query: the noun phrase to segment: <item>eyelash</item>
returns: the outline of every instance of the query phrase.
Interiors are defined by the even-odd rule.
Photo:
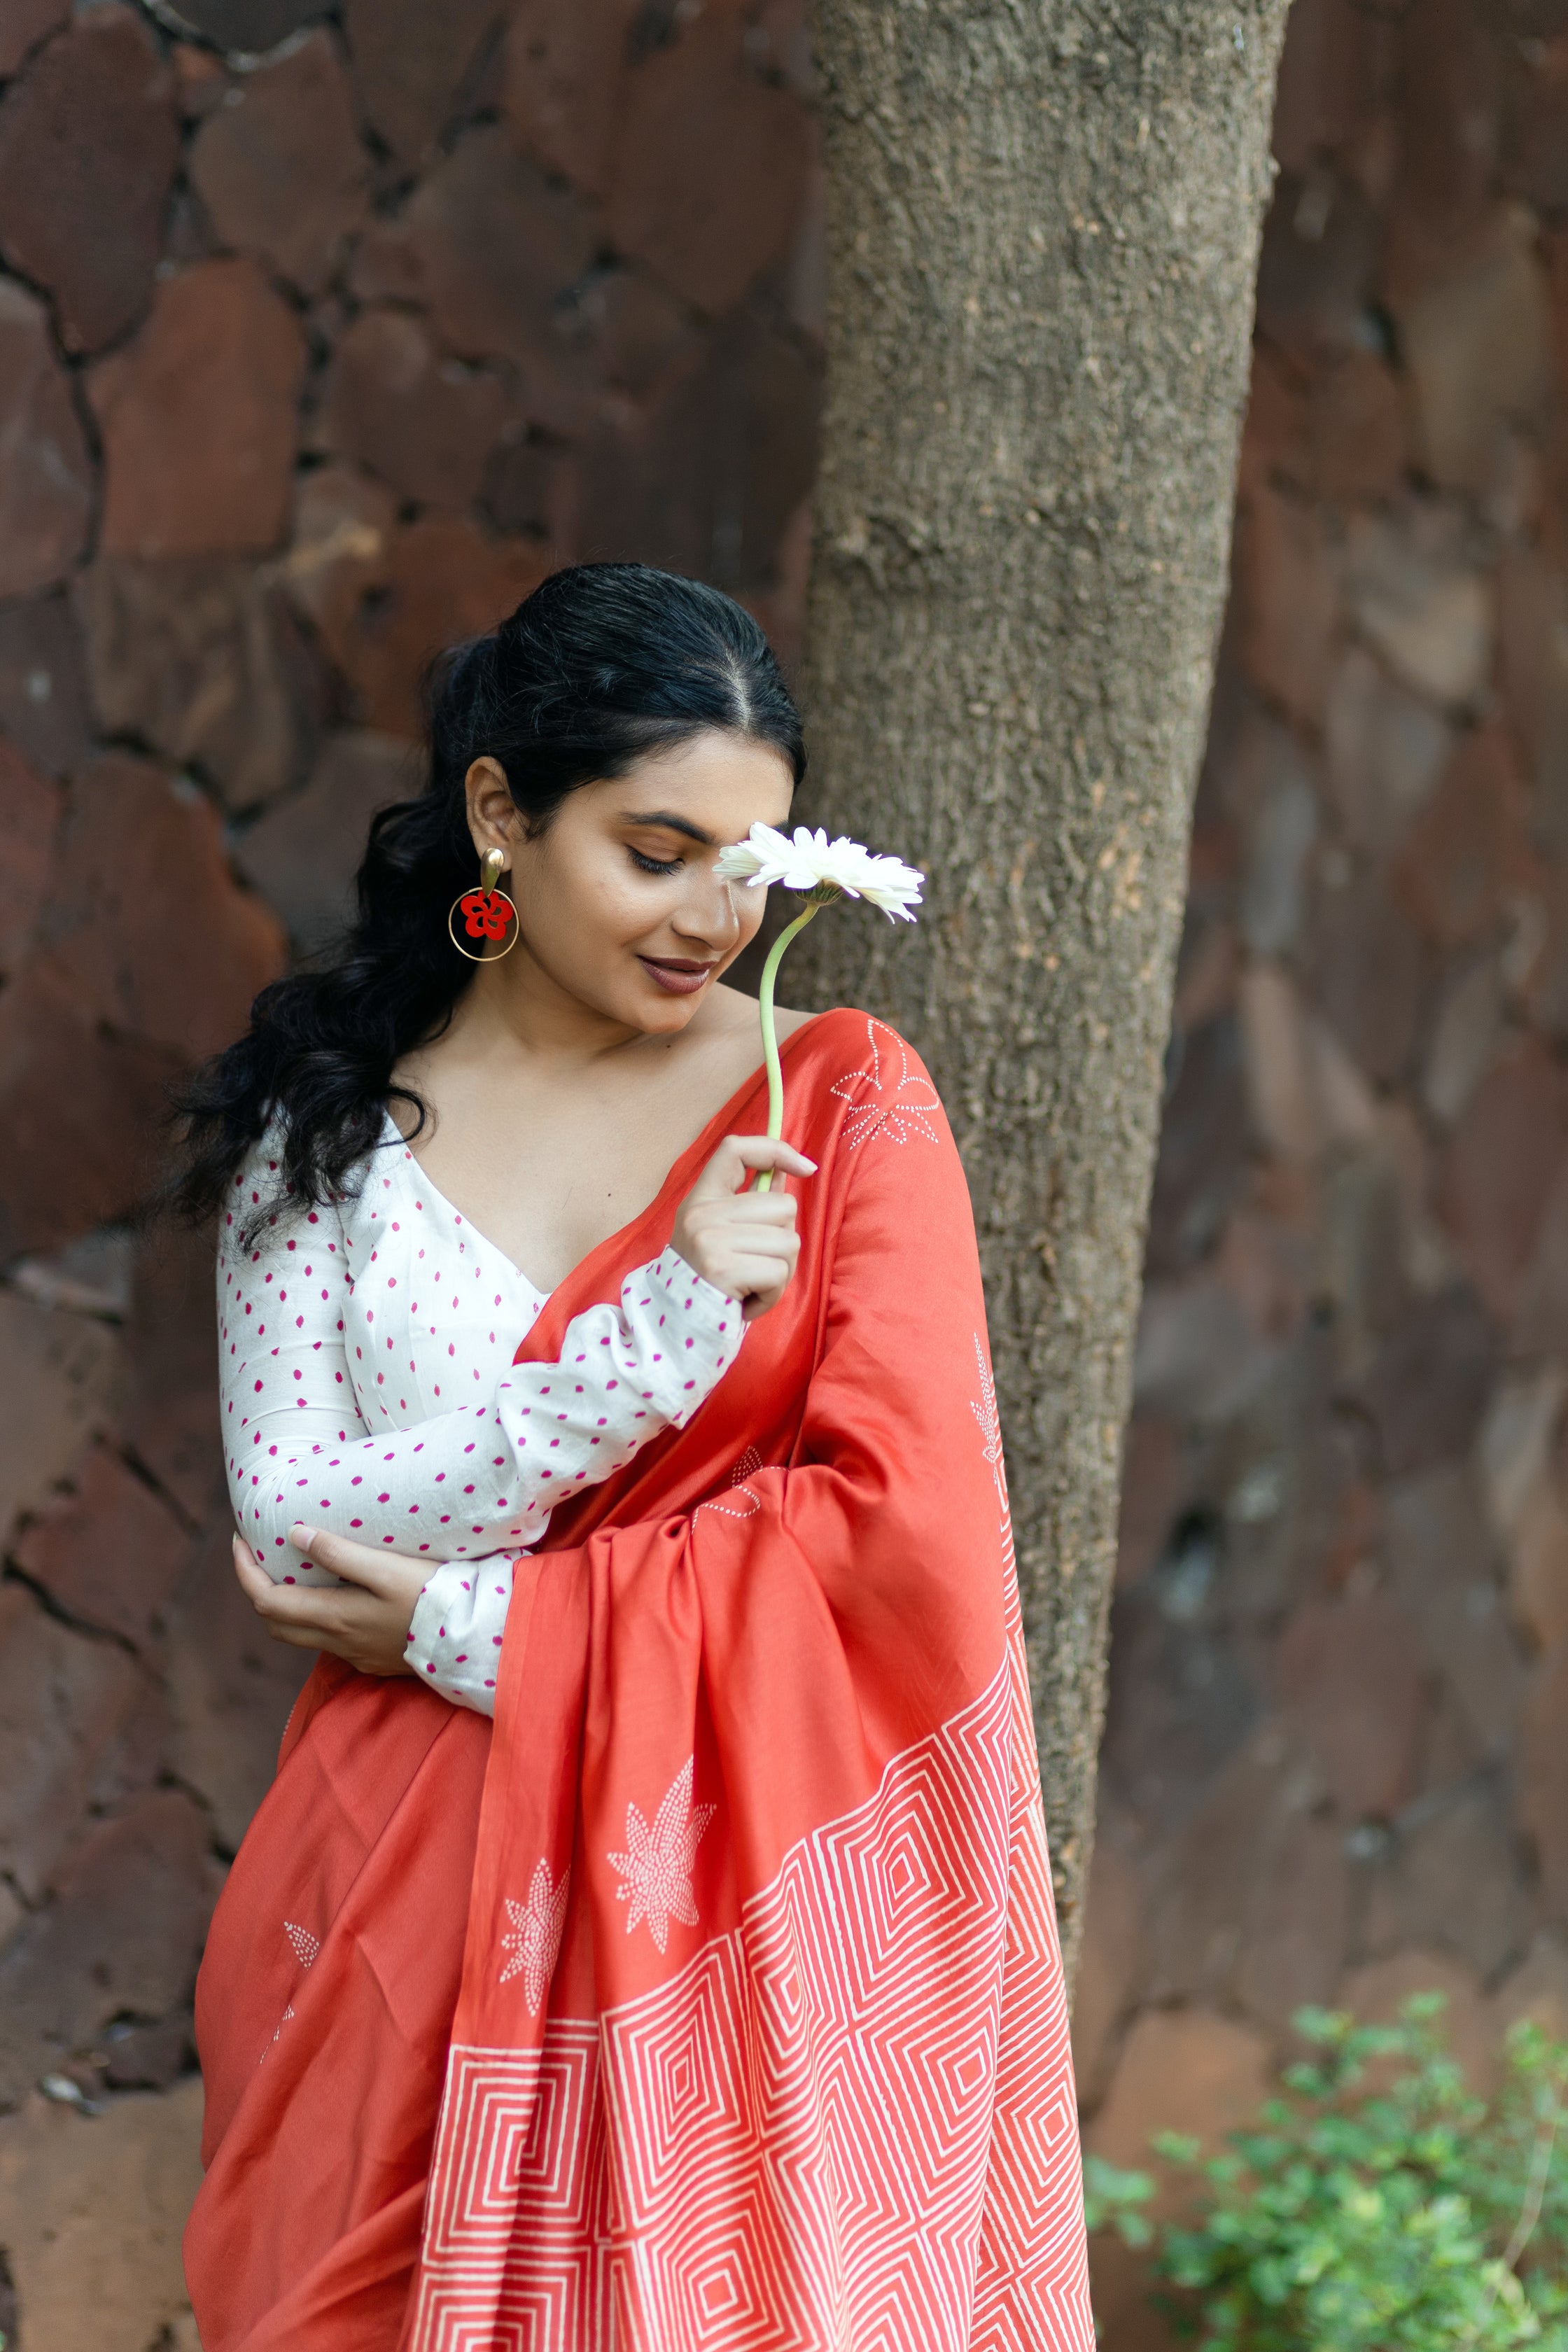
[[[658,861],[649,858],[635,850],[628,851],[633,863],[641,871],[654,876],[667,877],[679,870],[683,861],[679,857],[667,861]]]

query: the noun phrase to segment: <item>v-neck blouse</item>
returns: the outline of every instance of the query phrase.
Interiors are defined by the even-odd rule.
[[[697,1275],[672,1247],[626,1278],[618,1306],[596,1305],[570,1322],[556,1362],[513,1365],[514,1352],[545,1305],[545,1295],[430,1183],[392,1122],[358,1192],[329,1207],[270,1215],[248,1250],[239,1241],[246,1222],[279,1187],[278,1139],[264,1139],[238,1175],[220,1240],[217,1271],[223,1418],[231,1498],[240,1529],[274,1580],[329,1585],[338,1580],[295,1552],[287,1532],[298,1521],[437,1563],[410,1628],[410,1662],[448,1697],[489,1713],[512,1555],[537,1543],[563,1493],[610,1475],[667,1426],[684,1426],[733,1359],[745,1331],[741,1307]]]

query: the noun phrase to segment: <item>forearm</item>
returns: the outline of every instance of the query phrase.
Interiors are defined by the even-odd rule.
[[[445,1564],[433,1570],[416,1602],[409,1627],[406,1654],[410,1666],[422,1681],[456,1705],[492,1717],[514,1567],[514,1555],[502,1553]]]
[[[744,1328],[738,1307],[697,1277],[672,1249],[626,1279],[618,1307],[598,1305],[573,1320],[559,1361],[510,1367],[487,1402],[362,1440],[286,1447],[288,1417],[233,1489],[240,1528],[275,1580],[308,1580],[288,1533],[300,1520],[360,1542],[436,1562],[469,1559],[529,1547],[542,1537],[555,1503],[578,1487],[610,1476],[665,1428],[685,1424],[732,1360]]]

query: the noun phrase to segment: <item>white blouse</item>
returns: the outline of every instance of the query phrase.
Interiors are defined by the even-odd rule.
[[[292,1548],[287,1533],[297,1521],[439,1564],[424,1587],[411,1623],[408,1656],[417,1671],[453,1702],[491,1713],[514,1555],[537,1545],[563,1495],[612,1475],[668,1426],[685,1426],[735,1356],[745,1331],[741,1307],[693,1272],[672,1246],[626,1277],[617,1307],[598,1304],[571,1321],[557,1361],[513,1366],[513,1355],[547,1298],[432,1186],[391,1120],[357,1194],[302,1213],[271,1213],[249,1250],[239,1240],[247,1220],[279,1188],[277,1139],[265,1139],[240,1171],[220,1239],[217,1270],[222,1409],[230,1496],[240,1530],[275,1582],[336,1583]]]

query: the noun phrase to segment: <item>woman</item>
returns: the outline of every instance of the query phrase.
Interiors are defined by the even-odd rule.
[[[418,2347],[1087,2347],[1091,2344],[1068,2053],[976,1255],[963,1172],[931,1082],[903,1041],[865,1014],[781,1015],[791,1146],[767,1143],[754,1005],[721,981],[758,925],[761,896],[719,878],[720,849],[784,818],[805,761],[797,718],[761,633],[717,592],[637,566],[562,572],[439,676],[427,790],[374,824],[355,929],[337,963],[272,988],[195,1100],[187,1206],[221,1209],[226,1430],[241,1583],[278,1636],[322,1652],[217,1911],[197,1993],[209,2169],[186,2236],[187,2270],[205,2352]],[[472,884],[501,864],[518,920]],[[795,1189],[741,1190],[764,1166]]]

